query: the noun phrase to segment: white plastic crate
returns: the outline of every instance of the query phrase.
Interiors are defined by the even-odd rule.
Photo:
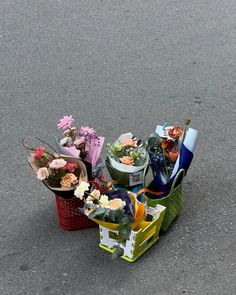
[[[100,242],[99,246],[103,249],[109,252],[114,252],[114,246],[120,245],[118,246],[124,249],[124,253],[121,258],[125,259],[126,261],[133,262],[145,252],[150,247],[160,238],[158,236],[162,222],[165,212],[166,207],[158,204],[155,208],[151,208],[152,211],[149,212],[149,207],[148,210],[148,214],[152,215],[154,220],[149,222],[144,220],[136,229],[131,231],[130,239],[126,241],[125,245],[120,244],[116,238],[118,235],[118,231],[109,229],[99,225],[100,233]]]

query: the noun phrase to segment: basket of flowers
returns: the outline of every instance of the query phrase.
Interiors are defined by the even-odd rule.
[[[153,174],[153,180],[147,187],[146,180],[147,168],[144,173],[144,189],[140,190],[137,194],[145,193],[145,196],[147,200],[147,204],[154,207],[158,204],[164,205],[166,208],[166,213],[162,225],[162,230],[166,231],[169,227],[175,218],[181,211],[183,207],[183,200],[182,185],[183,179],[190,165],[193,158],[193,153],[197,143],[198,135],[198,131],[188,127],[191,120],[187,119],[185,122],[185,127],[178,127],[165,125],[163,126],[157,125],[156,132],[149,137],[148,142],[147,149],[150,159],[150,164]]]
[[[83,180],[87,180],[87,170],[83,162],[79,159],[55,153],[48,152],[44,146],[39,146],[36,148],[30,148],[24,143],[23,143],[26,148],[34,151],[28,156],[28,161],[33,170],[36,174],[38,179],[51,191],[55,194],[58,217],[58,221],[61,228],[65,230],[76,230],[84,228],[96,226],[96,223],[86,217],[80,210],[83,206],[83,202],[74,196],[74,191],[78,183]]]
[[[158,235],[165,212],[165,207],[160,205],[154,215],[151,216],[146,209],[145,204],[137,201],[135,194],[121,190],[114,191],[109,189],[104,195],[97,189],[89,193],[89,184],[82,180],[75,190],[75,196],[82,200],[85,204],[83,210],[88,217],[99,225],[100,235],[100,247],[105,250],[111,253],[113,258],[121,257],[123,259],[129,262],[133,262],[139,258],[142,254],[158,240]]]
[[[132,133],[127,133],[122,135],[112,144],[108,144],[108,155],[106,161],[106,166],[113,180],[116,180],[119,185],[126,187],[132,187],[142,183],[143,173],[144,169],[148,166],[149,162],[149,158],[144,145],[142,141],[137,139]]]
[[[78,128],[73,126],[74,119],[71,114],[68,116],[64,116],[57,125],[58,129],[63,129],[63,136],[60,140],[55,136],[55,142],[57,150],[59,153],[81,159],[84,163],[87,169],[88,178],[93,179],[98,177],[102,175],[103,171],[104,165],[103,159],[100,157],[105,138],[97,135],[94,129],[89,127],[82,127]]]

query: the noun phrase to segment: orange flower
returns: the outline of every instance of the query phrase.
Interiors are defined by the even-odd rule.
[[[122,164],[129,165],[134,165],[134,159],[132,157],[126,156],[121,157],[123,158],[119,158],[119,159]]]
[[[137,144],[136,143],[133,139],[129,138],[127,139],[126,139],[121,143],[125,146],[137,147]]]
[[[168,151],[170,152],[166,153],[166,157],[170,160],[174,162],[177,160],[179,153],[178,151]]]
[[[68,188],[72,186],[77,184],[78,182],[78,178],[72,173],[67,173],[66,175],[61,178],[61,182],[60,183],[62,188]]]
[[[174,141],[170,139],[164,139],[166,140],[162,140],[160,143],[161,150],[162,149],[172,149],[174,146]]]
[[[182,134],[183,132],[183,128],[179,127],[175,127],[173,128],[169,130],[168,129],[168,134],[171,138],[175,139],[179,138]]]

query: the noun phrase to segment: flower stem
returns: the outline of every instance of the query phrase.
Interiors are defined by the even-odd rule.
[[[166,161],[165,150],[163,147],[162,151],[163,149],[163,155],[165,168],[166,172],[167,178],[169,178],[168,169],[167,168]]]
[[[185,139],[189,124],[190,124],[191,120],[188,118],[186,118],[185,121],[185,126],[184,131],[183,138],[182,142],[184,142],[184,138]]]
[[[53,147],[45,141],[37,137],[35,137],[35,138],[48,146],[56,153],[59,158],[60,158],[60,154],[53,148],[55,147]],[[49,152],[48,154],[50,154]]]

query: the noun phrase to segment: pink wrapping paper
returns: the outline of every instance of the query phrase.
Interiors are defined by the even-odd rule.
[[[100,141],[100,144],[98,145],[93,144],[95,143],[88,143],[87,141],[85,149],[88,153],[85,159],[87,161],[92,164],[93,167],[95,167],[98,160],[100,156],[105,139],[105,137],[99,137]]]

